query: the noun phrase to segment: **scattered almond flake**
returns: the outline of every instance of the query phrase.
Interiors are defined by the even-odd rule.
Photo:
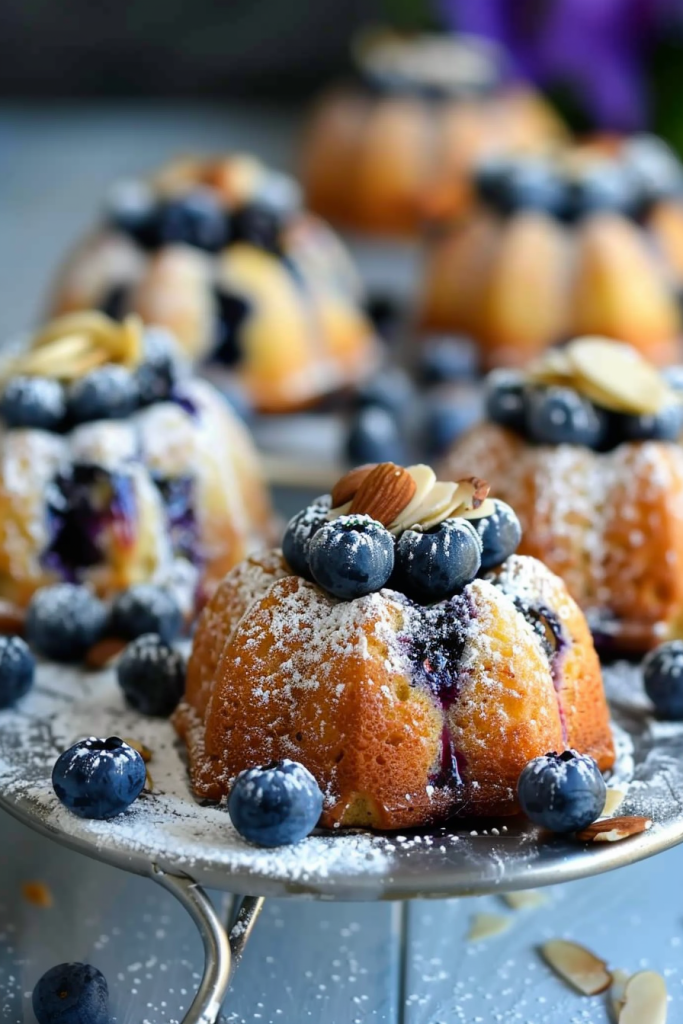
[[[145,789],[150,792],[153,792],[154,788],[154,782],[149,769],[146,769],[145,782]]]
[[[631,976],[626,972],[620,969],[617,969],[612,972],[612,984],[610,992],[610,1003],[615,1022],[618,1022],[621,1011],[625,1001],[625,990]]]
[[[612,818],[602,819],[593,823],[584,829],[576,833],[577,840],[584,842],[618,842],[649,830],[652,826],[652,820],[643,816],[624,816]]]
[[[550,967],[581,994],[593,996],[607,990],[611,986],[612,977],[604,962],[583,946],[567,940],[557,939],[548,941],[540,947],[541,954]]]
[[[502,897],[510,908],[514,910],[533,909],[543,906],[549,903],[550,899],[547,893],[532,889],[505,893]]]
[[[603,818],[612,816],[621,805],[625,798],[626,794],[623,790],[607,788],[607,791],[605,803],[602,813]]]
[[[21,890],[23,898],[29,903],[35,906],[48,909],[52,907],[54,902],[52,893],[46,883],[38,881],[28,881],[21,884]]]
[[[512,923],[512,917],[488,913],[477,913],[471,918],[470,927],[467,936],[467,940],[472,942],[487,939],[503,933],[509,929]]]
[[[618,1017],[619,1024],[666,1024],[668,1007],[666,983],[661,975],[652,971],[643,971],[632,976],[626,985],[624,996],[624,1004]]]
[[[144,762],[147,763],[152,760],[153,754],[151,750],[143,743],[130,737],[122,737],[125,743],[126,743],[140,754]]]

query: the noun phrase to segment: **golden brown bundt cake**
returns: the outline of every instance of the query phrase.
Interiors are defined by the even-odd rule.
[[[377,349],[371,326],[361,309],[361,289],[352,264],[340,241],[322,221],[300,209],[296,183],[247,156],[235,155],[221,158],[187,159],[169,164],[150,180],[119,183],[109,201],[105,223],[79,244],[60,271],[51,306],[56,314],[97,307],[116,317],[135,312],[147,323],[165,326],[175,334],[191,360],[212,359],[240,381],[257,409],[276,412],[303,407],[368,375],[377,360]]]
[[[489,421],[475,427],[454,445],[440,469],[444,477],[457,480],[464,466],[476,465],[502,499],[514,506],[524,530],[519,551],[541,560],[564,579],[570,591],[586,613],[599,645],[618,650],[646,649],[668,637],[681,635],[683,620],[683,453],[678,440],[683,424],[683,406],[658,373],[624,345],[599,339],[579,339],[534,366],[526,376],[506,371],[491,375],[488,392]]]
[[[227,575],[199,620],[189,665],[185,698],[174,720],[188,747],[192,783],[198,797],[217,800],[227,795],[235,776],[244,769],[279,758],[296,758],[312,772],[326,796],[322,824],[396,829],[427,824],[456,815],[508,815],[517,812],[516,783],[521,769],[536,755],[572,747],[595,757],[603,771],[613,764],[613,745],[597,656],[584,617],[560,580],[536,560],[510,554],[520,537],[513,511],[486,497],[488,487],[477,478],[442,484],[428,467],[382,464],[353,471],[335,487],[331,500],[320,499],[290,522],[280,551],[244,562]]]
[[[4,365],[0,415],[0,599],[23,609],[38,588],[63,580],[87,583],[98,595],[108,598],[138,582],[159,582],[178,590],[184,609],[190,614],[231,567],[271,537],[272,513],[254,449],[246,431],[219,394],[206,382],[183,377],[175,359],[173,339],[165,331],[144,328],[134,317],[119,325],[99,312],[71,314],[49,324],[34,340],[32,347]]]
[[[302,158],[302,177],[309,207],[339,225],[363,232],[406,236],[417,235],[423,220],[449,220],[462,214],[473,201],[470,173],[477,160],[492,153],[541,149],[564,138],[564,128],[546,103],[530,89],[502,84],[497,51],[484,42],[429,35],[405,38],[386,33],[355,48],[360,79],[356,85],[336,88],[326,93],[316,104],[306,129]]]
[[[609,157],[588,148],[554,161],[528,158],[483,163],[476,178],[481,203],[465,224],[435,236],[428,241],[419,321],[426,332],[441,331],[470,334],[479,345],[483,367],[523,366],[548,347],[579,334],[598,334],[629,342],[659,366],[677,361],[680,350],[681,319],[677,298],[683,264],[683,219],[676,201],[653,200],[646,182],[637,179],[627,151]]]

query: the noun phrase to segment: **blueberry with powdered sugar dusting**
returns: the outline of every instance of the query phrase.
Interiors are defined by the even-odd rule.
[[[80,662],[86,653],[102,636],[107,618],[105,605],[84,587],[69,583],[64,583],[45,587],[35,593],[28,607],[25,626],[26,637],[32,648],[45,657],[59,662],[74,663]]]
[[[138,391],[135,378],[127,368],[117,365],[108,365],[95,370],[73,383],[68,394],[68,418],[73,425],[99,420],[127,418],[138,406]]]
[[[394,543],[392,535],[378,522],[366,515],[346,515],[329,522],[316,531],[310,544],[309,553],[310,569],[315,580],[324,590],[341,600],[351,600],[378,591],[387,584],[394,567]]]
[[[150,633],[141,636],[128,645],[118,663],[117,672],[118,681],[129,705],[141,713],[156,717],[168,717],[176,708],[184,691],[186,671],[186,664],[183,655],[165,643],[158,634]]]
[[[674,640],[662,644],[649,653],[645,658],[642,664],[644,687],[659,716],[673,720],[683,720],[683,640]]]
[[[35,660],[27,644],[18,636],[1,636],[0,641],[0,709],[8,708],[27,693],[33,685],[35,670]]]
[[[289,522],[285,530],[282,541],[282,549],[285,560],[294,573],[307,579],[312,580],[309,562],[309,550],[311,542],[315,534],[327,521],[327,515],[330,508],[331,500],[329,495],[323,495],[294,516]]]
[[[172,392],[179,378],[179,370],[175,353],[177,347],[173,337],[168,331],[160,327],[150,326],[145,329],[143,361],[137,369],[135,375],[138,393],[139,404],[144,407],[168,399]]]
[[[148,633],[157,633],[166,644],[173,642],[179,636],[182,626],[182,615],[177,601],[169,589],[150,583],[141,583],[131,587],[117,596],[112,605],[110,624],[112,634],[130,641]]]
[[[521,541],[522,533],[520,522],[514,510],[507,504],[499,499],[492,499],[495,509],[491,515],[472,521],[472,525],[477,533],[482,544],[481,565],[481,571],[487,571],[500,565],[517,550]]]
[[[21,376],[16,376],[8,381],[0,401],[0,415],[8,428],[30,428],[57,431],[63,426],[66,412],[66,404],[63,389],[59,382],[48,378]]]
[[[532,822],[554,832],[563,833],[579,831],[585,828],[602,814],[606,798],[606,786],[596,761],[591,757],[570,749],[558,754],[553,752],[529,761],[520,775],[518,782],[518,798],[523,811]]]
[[[270,847],[294,844],[305,838],[315,827],[322,811],[323,795],[313,775],[300,763],[285,759],[265,766],[248,769],[238,775],[229,796],[228,808],[233,825],[240,835],[255,845]]]
[[[396,546],[396,570],[391,584],[398,590],[415,600],[424,603],[433,603],[454,595],[475,578],[481,566],[481,543],[472,523],[462,517],[445,520],[432,529],[425,532],[409,529],[402,534]]]
[[[137,751],[118,737],[103,739],[90,737],[76,743],[60,755],[53,768],[52,783],[56,794],[61,803],[79,817],[90,819],[107,819],[116,816],[126,810],[139,795],[145,785],[146,770],[143,758]]]
[[[81,963],[62,963],[48,970],[37,982],[32,993],[32,1007],[38,1024],[110,1024],[108,987],[104,975],[92,965]]]

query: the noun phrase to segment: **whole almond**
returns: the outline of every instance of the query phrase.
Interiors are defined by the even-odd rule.
[[[581,841],[588,842],[616,842],[648,830],[652,825],[652,820],[648,818],[639,816],[623,816],[604,819],[593,823],[581,831],[576,833],[576,838]]]
[[[351,503],[350,514],[366,514],[388,527],[410,502],[416,490],[416,483],[409,471],[392,463],[380,463],[374,467],[362,482]]]
[[[352,500],[356,494],[360,486],[377,464],[367,464],[354,468],[342,477],[334,486],[331,493],[331,507],[336,509]]]
[[[86,666],[91,669],[96,670],[104,669],[127,647],[127,641],[114,637],[102,639],[90,648],[87,653],[85,659]]]

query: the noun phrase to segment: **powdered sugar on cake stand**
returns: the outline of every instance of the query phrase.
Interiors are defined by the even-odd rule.
[[[647,815],[655,821],[652,830],[620,843],[579,844],[570,839],[543,836],[521,819],[463,822],[418,833],[380,835],[362,832],[317,833],[296,846],[263,851],[247,844],[237,834],[224,807],[202,806],[193,798],[181,749],[170,722],[146,717],[126,708],[112,671],[93,674],[46,664],[39,667],[35,689],[15,710],[0,712],[0,805],[28,824],[87,854],[139,873],[150,873],[156,868],[218,888],[256,895],[309,895],[327,898],[356,899],[457,895],[508,890],[559,882],[613,868],[655,853],[683,840],[683,807],[677,794],[683,793],[683,726],[655,722],[648,716],[638,670],[629,664],[606,668],[606,685],[615,712],[618,758],[610,785],[628,793],[618,813]],[[58,754],[77,740],[89,735],[117,735],[143,743],[153,752],[148,766],[152,785],[127,812],[111,821],[87,821],[74,816],[58,802],[51,785],[51,771]]]

